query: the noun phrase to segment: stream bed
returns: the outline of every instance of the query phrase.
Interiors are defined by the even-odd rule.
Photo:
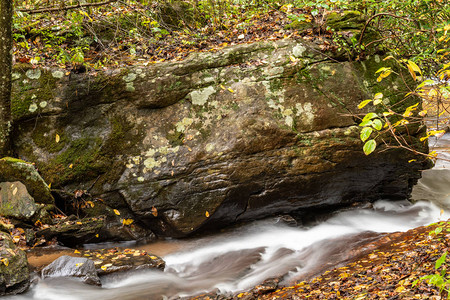
[[[269,278],[282,277],[284,285],[319,273],[345,260],[347,253],[362,244],[369,242],[381,233],[404,231],[433,222],[450,218],[450,171],[448,162],[438,161],[435,168],[423,172],[423,177],[414,189],[412,197],[414,203],[407,201],[377,201],[371,207],[347,209],[333,214],[328,218],[313,225],[298,227],[292,226],[275,218],[255,222],[216,234],[203,237],[183,240],[169,240],[141,246],[133,246],[161,256],[166,262],[165,272],[155,270],[139,271],[109,275],[102,278],[102,287],[90,286],[68,278],[58,278],[37,280],[26,294],[4,298],[17,300],[28,299],[62,299],[66,300],[91,299],[170,299],[214,291],[227,294],[251,288]],[[441,157],[446,157],[450,146],[450,135],[445,135],[437,145]]]

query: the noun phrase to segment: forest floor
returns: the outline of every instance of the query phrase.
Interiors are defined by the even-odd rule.
[[[238,11],[240,7],[234,8],[235,12],[201,24],[194,22],[190,25],[182,20],[176,25],[164,24],[161,18],[152,17],[146,14],[147,7],[137,3],[131,4],[116,4],[89,10],[78,10],[34,14],[16,13],[14,31],[15,43],[14,52],[16,63],[27,63],[71,69],[74,65],[83,64],[88,68],[99,69],[113,66],[118,67],[136,64],[183,60],[193,52],[217,51],[223,48],[237,44],[293,38],[302,38],[320,44],[324,51],[337,46],[329,42],[332,32],[323,28],[325,10],[321,9],[313,17],[309,8],[302,9],[289,6],[283,6],[276,9],[269,8]],[[297,16],[306,17],[306,23],[312,24],[303,30],[299,30],[290,25]]]

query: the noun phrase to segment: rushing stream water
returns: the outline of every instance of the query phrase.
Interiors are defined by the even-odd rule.
[[[9,299],[65,299],[168,299],[179,296],[185,296],[212,291],[230,293],[247,289],[269,278],[283,276],[286,283],[317,272],[344,259],[347,252],[360,244],[373,238],[377,232],[387,232],[404,231],[415,227],[450,218],[450,169],[444,168],[449,165],[439,161],[434,169],[425,171],[421,180],[414,190],[413,197],[417,202],[413,204],[407,201],[390,202],[386,201],[378,201],[370,208],[356,208],[339,212],[319,224],[307,227],[291,227],[274,219],[254,222],[236,229],[211,236],[181,241],[166,241],[143,246],[140,248],[162,256],[166,262],[166,271],[142,271],[112,275],[102,278],[102,287],[90,286],[68,278],[63,278],[40,280],[24,295],[9,297]],[[444,154],[450,145],[450,135],[445,135],[439,142],[438,147]]]

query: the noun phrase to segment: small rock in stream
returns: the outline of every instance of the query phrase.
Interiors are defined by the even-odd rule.
[[[82,282],[88,284],[101,286],[100,278],[98,277],[94,262],[91,260],[86,258],[66,256],[66,255],[60,257],[54,261],[49,265],[42,270],[41,274],[43,279],[50,277],[71,277],[80,278]]]

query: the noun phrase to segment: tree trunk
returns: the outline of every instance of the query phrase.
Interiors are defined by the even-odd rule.
[[[10,136],[12,124],[11,109],[11,91],[12,51],[12,27],[13,5],[13,0],[0,0],[0,157],[10,154],[11,148],[11,140]]]

